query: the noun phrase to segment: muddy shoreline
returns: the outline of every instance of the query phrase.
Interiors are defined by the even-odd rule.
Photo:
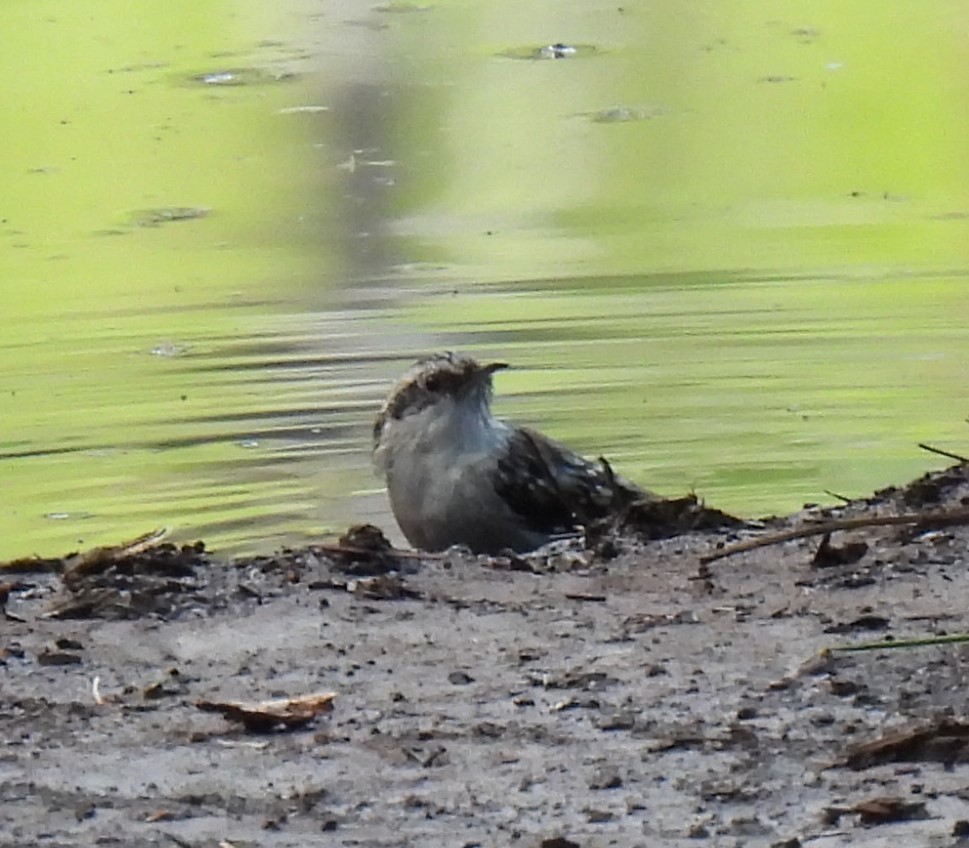
[[[543,558],[342,554],[329,545],[254,559],[224,560],[198,546],[154,546],[68,578],[59,559],[5,568],[6,606],[0,641],[3,752],[0,761],[0,845],[249,846],[808,846],[969,846],[969,647],[951,638],[969,631],[969,528],[961,521],[859,527],[832,534],[823,551],[819,537],[800,538],[701,564],[718,546],[820,520],[963,511],[969,506],[969,468],[963,464],[839,508],[808,510],[750,530],[687,534],[659,541],[616,538],[608,556],[574,552]],[[332,710],[296,727],[259,733],[198,707],[197,702],[289,698],[323,691],[336,692]]]

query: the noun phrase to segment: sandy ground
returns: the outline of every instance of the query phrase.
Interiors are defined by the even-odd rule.
[[[969,846],[969,648],[958,642],[847,652],[836,647],[969,632],[969,528],[958,522],[872,527],[836,532],[820,559],[818,535],[702,563],[701,556],[748,536],[770,534],[822,518],[962,510],[969,506],[969,467],[962,465],[837,510],[803,512],[756,530],[646,542],[618,539],[618,556],[605,560],[587,553],[524,560],[347,555],[320,548],[231,563],[195,549],[157,548],[110,563],[33,562],[6,569],[6,619],[0,623],[0,845],[227,846],[809,846]],[[336,692],[332,710],[301,727],[260,734],[200,708],[196,702],[289,697],[320,691]]]

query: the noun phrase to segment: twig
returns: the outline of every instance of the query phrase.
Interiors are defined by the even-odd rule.
[[[578,601],[601,602],[607,601],[607,596],[602,594],[596,594],[577,592],[566,592],[564,596],[566,599]]]
[[[824,649],[824,653],[839,652],[849,652],[916,647],[969,642],[969,634],[953,634],[944,636],[908,639],[904,640],[884,640],[876,642],[869,642],[850,645],[837,645]]]
[[[832,533],[837,531],[880,526],[893,526],[913,524],[956,524],[969,523],[969,508],[947,512],[911,513],[892,516],[873,516],[842,519],[824,522],[806,527],[796,528],[776,534],[748,539],[713,552],[700,558],[700,563],[704,564],[736,554],[793,540]]]
[[[821,491],[825,492],[824,493],[847,504],[851,503],[852,499],[837,493],[826,489]]]
[[[341,554],[372,557],[387,556],[402,559],[437,560],[447,559],[445,553],[426,552],[414,550],[406,550],[394,548],[379,550],[328,543],[316,543],[309,546],[313,550],[332,555]]]
[[[969,463],[969,459],[960,455],[922,443],[918,443],[918,447],[929,452],[963,463]]]

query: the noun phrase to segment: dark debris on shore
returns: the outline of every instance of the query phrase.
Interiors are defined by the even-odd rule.
[[[33,558],[6,564],[0,590],[6,620],[0,638],[0,731],[8,741],[0,823],[20,845],[53,833],[59,844],[85,844],[124,831],[131,845],[186,844],[270,844],[452,845],[459,829],[465,844],[580,845],[883,846],[888,825],[894,843],[956,847],[968,832],[966,656],[969,626],[969,464],[961,464],[833,508],[811,507],[786,518],[744,523],[689,498],[628,507],[575,542],[530,554],[477,557],[459,550],[435,554],[396,550],[375,526],[356,526],[338,539],[266,556],[224,559],[197,543],[175,546],[156,532],[124,544],[58,558]],[[82,755],[95,771],[77,772],[67,784],[57,776]],[[144,765],[131,772],[132,752]]]

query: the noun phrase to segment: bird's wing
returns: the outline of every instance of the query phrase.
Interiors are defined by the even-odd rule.
[[[576,518],[549,462],[547,451],[543,451],[536,435],[524,429],[515,429],[508,443],[508,448],[498,461],[495,484],[496,492],[529,529],[548,534],[567,532],[575,529]]]
[[[590,462],[562,445],[529,428],[516,428],[510,439],[508,451],[498,464],[496,487],[501,496],[529,527],[541,532],[551,533],[573,531],[576,526],[604,516],[646,492],[614,475],[607,461]]]

